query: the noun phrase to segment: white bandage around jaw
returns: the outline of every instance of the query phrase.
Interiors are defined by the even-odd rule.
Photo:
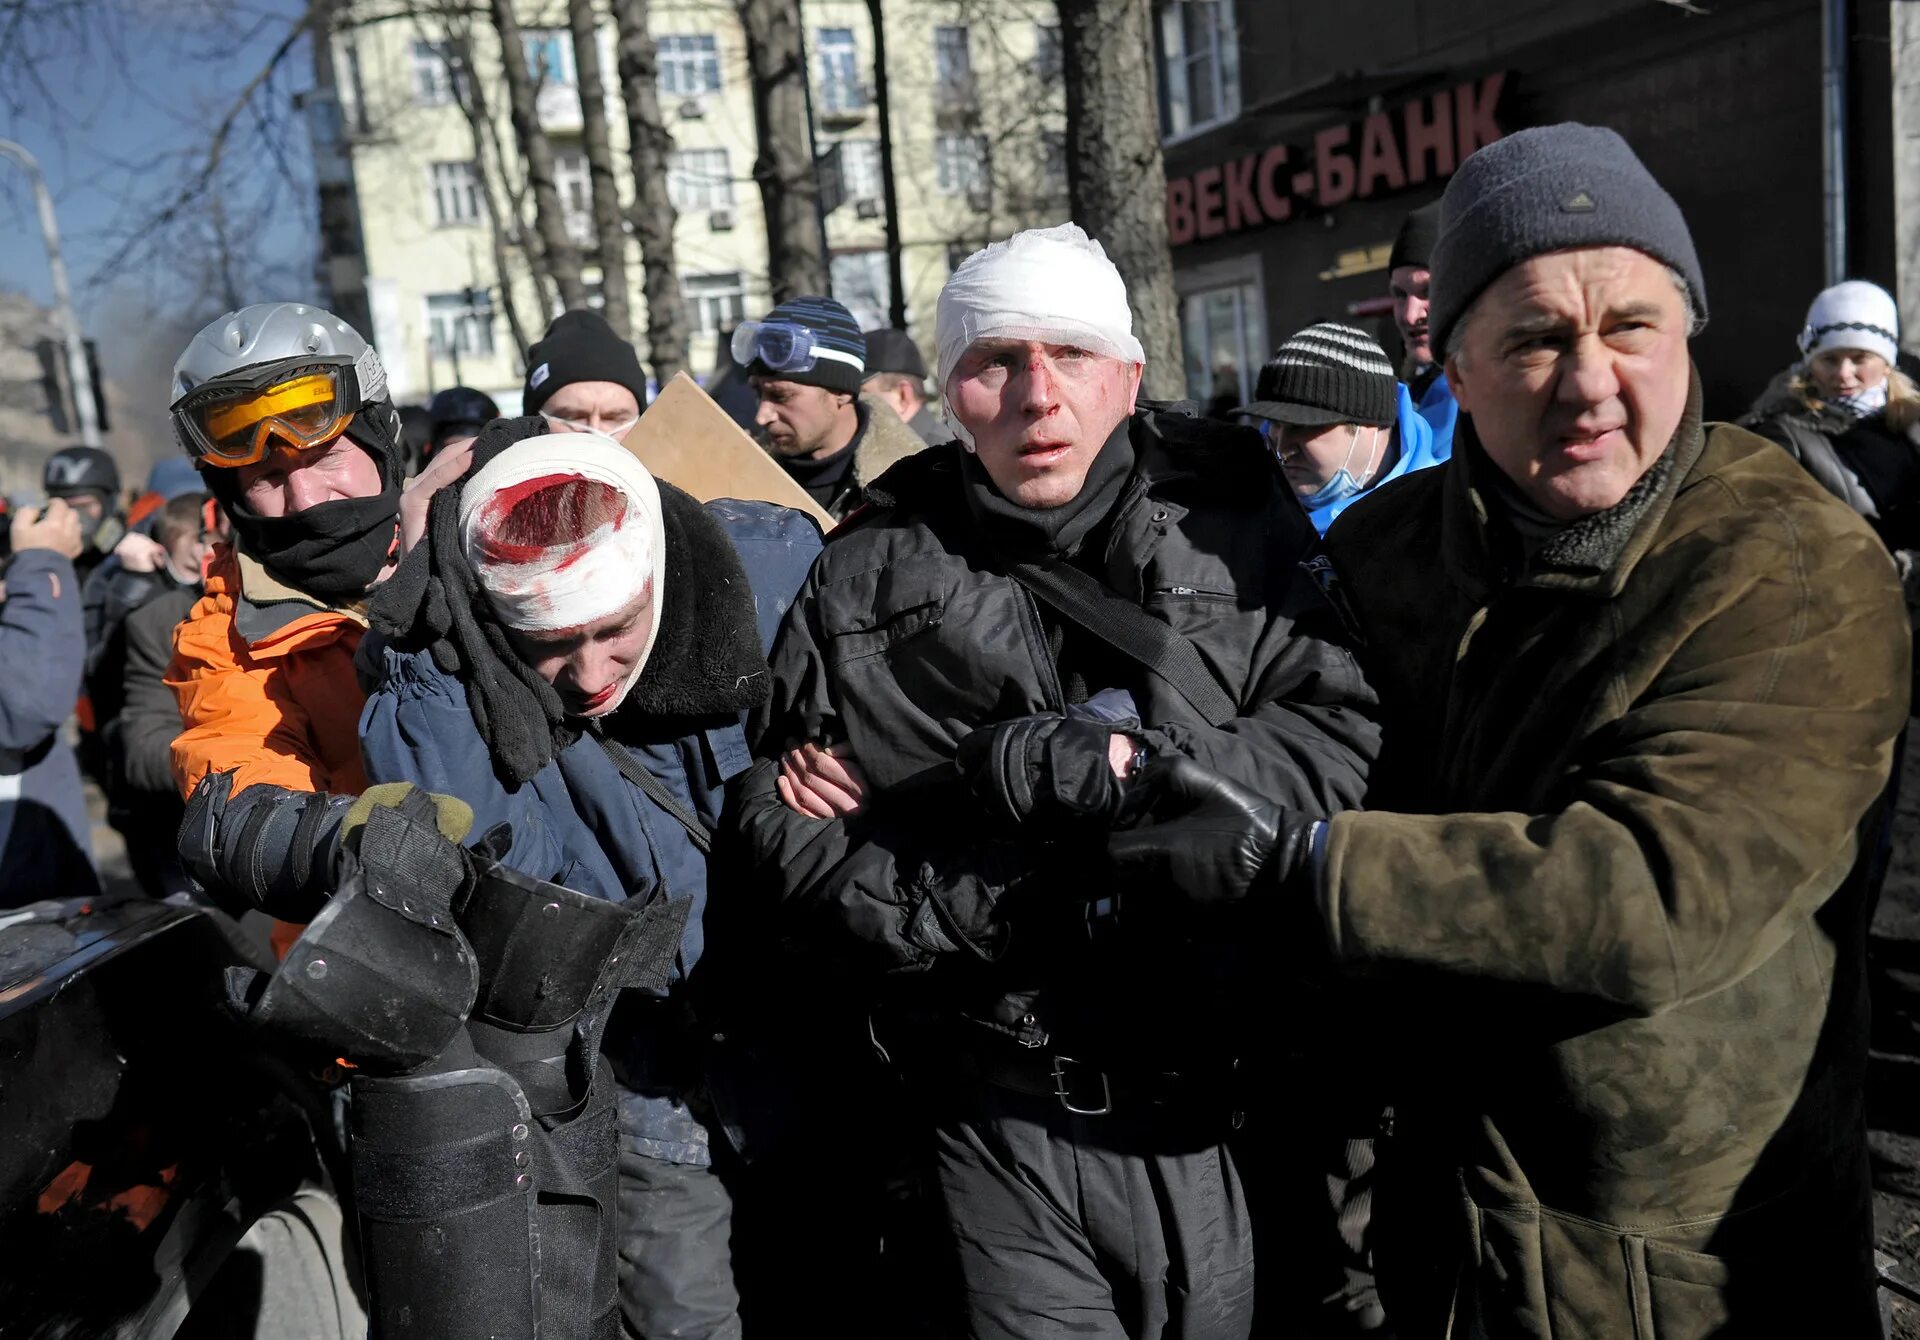
[[[585,626],[630,608],[650,587],[653,594],[653,619],[642,654],[613,703],[621,701],[639,677],[656,639],[665,602],[665,537],[659,490],[653,477],[633,454],[616,441],[596,433],[567,432],[529,438],[507,448],[474,475],[461,490],[459,513],[462,548],[492,606],[504,624],[517,631],[536,634]],[[507,562],[486,540],[488,529],[501,521],[501,499],[523,485],[551,477],[557,482],[572,476],[610,485],[627,500],[625,514],[575,541],[560,540]]]
[[[999,339],[1068,345],[1133,364],[1144,364],[1144,350],[1132,330],[1132,317],[1124,282],[1100,245],[1070,222],[1053,228],[1024,231],[971,255],[953,273],[938,298],[935,334],[937,381],[943,397],[943,414],[963,444],[972,450],[972,436],[953,414],[949,382],[962,355],[978,340]]]

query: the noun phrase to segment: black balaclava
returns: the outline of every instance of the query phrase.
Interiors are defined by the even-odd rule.
[[[398,536],[398,510],[402,473],[396,415],[389,402],[381,401],[356,413],[344,434],[377,463],[383,491],[371,497],[328,501],[287,516],[270,518],[255,513],[240,497],[236,470],[203,466],[203,477],[227,510],[241,550],[261,562],[275,578],[326,603],[343,605],[363,598],[394,554]]]
[[[1073,557],[1117,504],[1136,462],[1129,435],[1131,418],[1123,418],[1095,456],[1080,492],[1074,499],[1056,508],[1040,509],[1020,506],[1001,494],[973,452],[962,453],[963,480],[968,504],[993,550],[1011,561],[1045,561]]]

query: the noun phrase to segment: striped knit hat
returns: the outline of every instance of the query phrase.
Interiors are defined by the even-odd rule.
[[[1348,423],[1385,427],[1397,421],[1398,397],[1394,370],[1381,346],[1367,332],[1344,324],[1323,322],[1299,331],[1277,349],[1275,357],[1262,368],[1256,384],[1256,398],[1237,412],[1288,424],[1313,425]]]
[[[806,327],[813,333],[814,367],[803,372],[776,372],[756,357],[746,367],[748,375],[823,387],[829,390],[857,395],[866,374],[867,345],[859,324],[846,306],[828,296],[806,295],[793,298],[777,306],[762,319],[765,324],[788,322]]]

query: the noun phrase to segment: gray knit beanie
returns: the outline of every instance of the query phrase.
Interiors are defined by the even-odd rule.
[[[1708,302],[1692,236],[1676,203],[1646,169],[1623,138],[1612,130],[1570,122],[1523,130],[1479,149],[1463,162],[1442,196],[1441,233],[1432,255],[1430,326],[1435,349],[1446,350],[1455,326],[1479,295],[1506,271],[1532,257],[1560,250],[1618,245],[1637,249],[1677,270],[1690,291],[1697,320],[1705,322]]]

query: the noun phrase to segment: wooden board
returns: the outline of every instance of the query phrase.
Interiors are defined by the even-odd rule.
[[[826,530],[835,525],[833,518],[801,488],[761,446],[738,426],[691,377],[682,371],[655,397],[625,442],[656,477],[670,482],[702,502],[724,497],[772,502],[809,513]]]

